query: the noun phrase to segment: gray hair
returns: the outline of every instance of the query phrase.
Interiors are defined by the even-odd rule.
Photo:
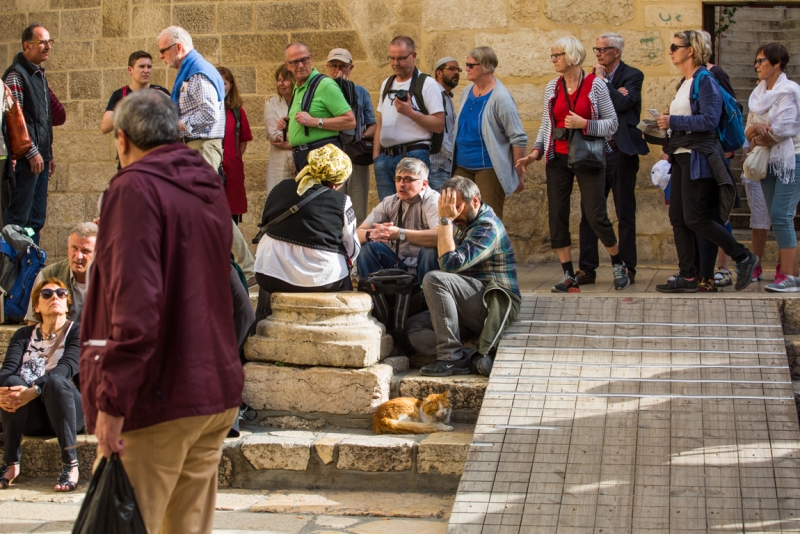
[[[700,31],[704,44],[706,48],[706,56],[703,60],[703,64],[710,62],[711,56],[713,53],[713,49],[712,38],[710,33],[706,31]]]
[[[161,31],[158,37],[159,41],[163,35],[169,35],[170,44],[179,43],[181,44],[186,52],[193,50],[194,48],[192,39],[190,35],[184,28],[177,26],[170,26]]]
[[[98,233],[98,227],[95,223],[88,221],[90,222],[83,222],[79,223],[72,227],[70,231],[69,236],[76,235],[82,239],[86,239],[92,237],[96,237]]]
[[[575,36],[566,36],[555,41],[552,46],[552,50],[556,50],[566,53],[565,58],[567,59],[569,66],[577,65],[578,66],[582,65],[586,57],[586,50],[580,41]]]
[[[605,39],[608,41],[609,45],[619,50],[621,55],[624,50],[624,38],[620,34],[611,32],[607,32],[599,36],[598,39]]]
[[[486,72],[493,73],[495,69],[499,64],[498,59],[493,49],[487,46],[481,46],[472,49],[469,54],[469,56],[476,60]]]
[[[482,201],[480,190],[475,182],[463,176],[455,176],[445,182],[441,187],[441,191],[448,189],[453,189],[458,191],[466,202],[470,202],[476,196]]]
[[[113,116],[114,136],[117,137],[119,130],[123,131],[132,144],[140,150],[149,150],[156,147],[179,141],[180,135],[178,127],[179,119],[178,111],[172,100],[160,91],[148,91],[135,91],[120,101],[116,108]]]
[[[396,174],[403,172],[414,176],[421,180],[427,180],[429,175],[429,170],[424,162],[418,159],[410,157],[405,157],[398,162],[395,172]]]

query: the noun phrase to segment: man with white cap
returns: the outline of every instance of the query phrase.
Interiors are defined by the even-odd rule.
[[[362,117],[356,117],[356,125],[362,125],[361,143],[355,143],[359,147],[353,147],[352,144],[345,146],[344,151],[353,159],[353,172],[350,178],[340,190],[350,197],[352,202],[358,224],[364,221],[367,215],[370,176],[369,169],[369,164],[359,164],[371,160],[372,140],[376,130],[376,120],[369,92],[362,86],[354,84],[357,97],[357,111]],[[335,48],[330,51],[327,58],[327,67],[330,78],[348,79],[355,66],[352,60],[352,56],[348,50],[341,48]],[[363,147],[368,157],[365,161],[350,149]],[[355,133],[351,129],[342,133]]]
[[[442,147],[439,153],[430,155],[429,187],[439,192],[442,184],[451,178],[452,167],[453,145],[455,133],[455,114],[453,102],[453,89],[459,84],[459,73],[463,71],[459,66],[457,60],[451,57],[443,57],[434,64],[434,77],[439,84],[445,97],[445,126]]]

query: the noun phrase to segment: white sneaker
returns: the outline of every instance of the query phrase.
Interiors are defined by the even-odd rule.
[[[800,291],[800,278],[788,275],[785,275],[785,278],[779,282],[774,282],[766,286],[765,290],[769,292],[777,292],[781,293],[792,292],[796,292]]]

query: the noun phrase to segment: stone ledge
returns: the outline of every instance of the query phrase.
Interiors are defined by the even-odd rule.
[[[472,438],[471,434],[457,433],[436,433],[429,436],[418,444],[417,465],[417,472],[422,473],[436,473],[461,476],[463,471]]]
[[[423,399],[431,394],[438,394],[450,391],[452,405],[454,410],[460,410],[464,409],[479,412],[488,382],[488,377],[469,375],[446,377],[427,377],[420,375],[418,370],[412,370],[400,379],[399,396]]]
[[[416,443],[413,439],[402,437],[376,436],[364,436],[347,438],[338,443],[339,453],[336,469],[365,471],[370,472],[403,471],[411,470],[413,464],[412,457],[413,450]]]
[[[240,448],[241,452],[253,467],[258,470],[271,469],[279,469],[295,471],[306,471],[311,453],[310,448],[314,441],[314,433],[296,432],[292,434],[259,434],[248,436],[242,440]]]

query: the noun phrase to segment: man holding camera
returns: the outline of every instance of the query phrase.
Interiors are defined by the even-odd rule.
[[[430,76],[420,73],[415,64],[417,55],[414,42],[410,37],[398,36],[390,42],[388,59],[395,73],[382,84],[378,112],[377,128],[373,155],[377,189],[380,201],[395,193],[394,176],[398,162],[405,157],[416,158],[429,167],[433,132],[440,135],[444,130],[444,104],[441,86]]]

